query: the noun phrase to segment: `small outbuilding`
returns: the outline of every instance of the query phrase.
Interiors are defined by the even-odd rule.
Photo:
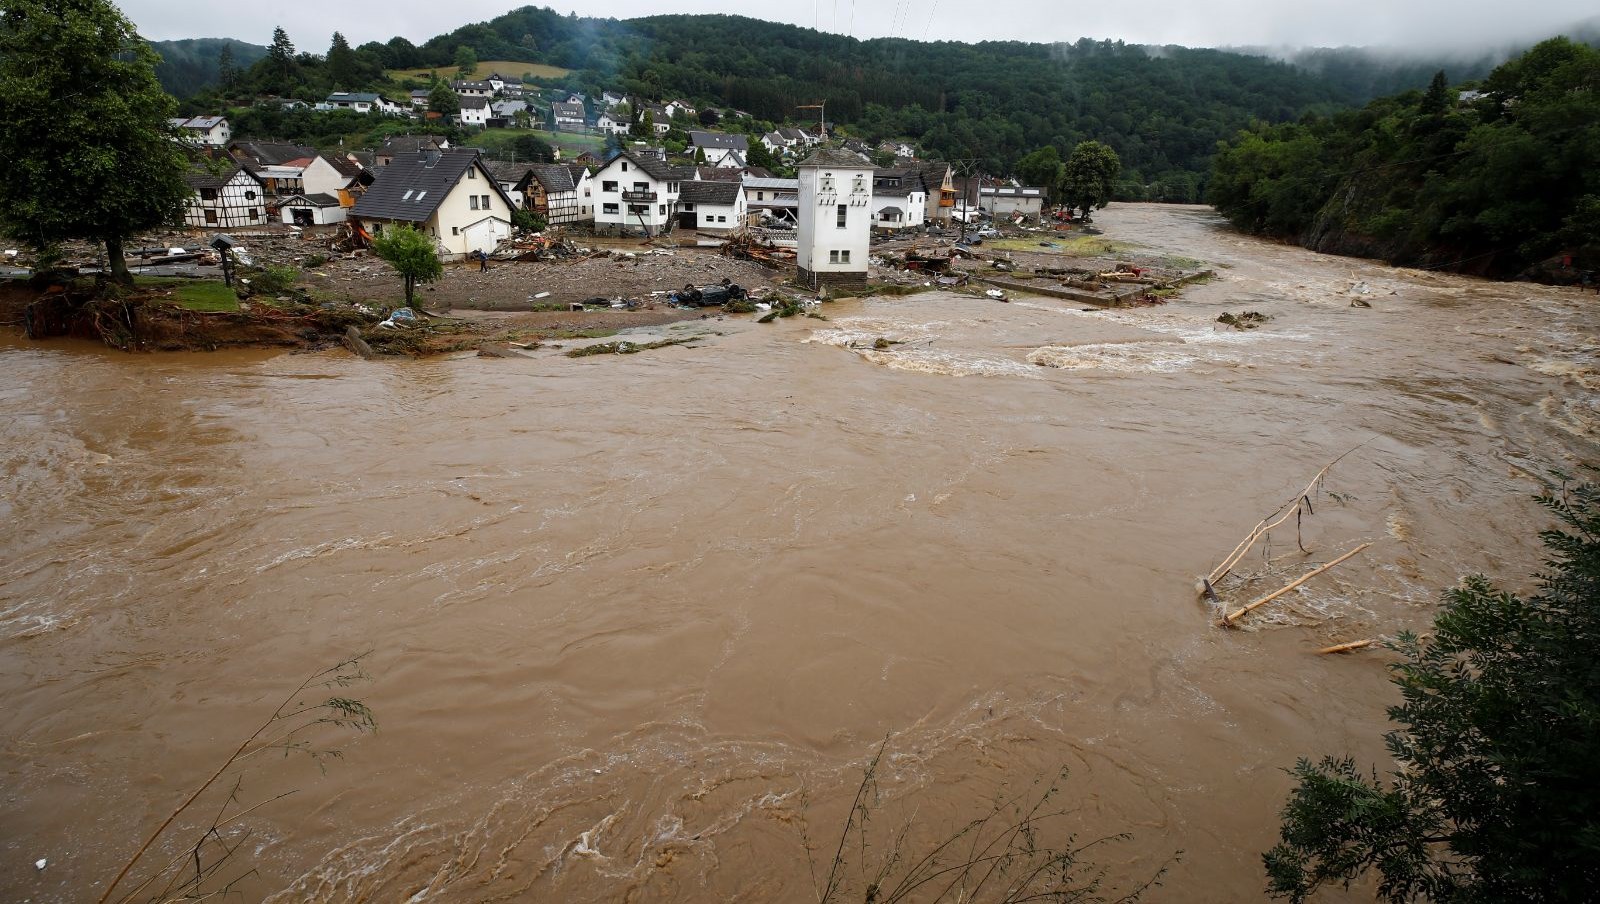
[[[279,204],[280,219],[285,224],[304,227],[330,225],[343,222],[347,219],[347,210],[337,196],[323,193],[314,194],[297,194],[281,200]]]

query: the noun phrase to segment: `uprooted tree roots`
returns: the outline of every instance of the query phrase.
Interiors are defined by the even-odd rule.
[[[28,338],[73,337],[99,340],[107,346],[127,351],[188,348],[209,349],[233,345],[290,345],[303,343],[310,333],[322,333],[321,327],[310,318],[221,312],[199,312],[137,294],[122,295],[73,290],[59,290],[46,293],[23,306],[20,321]]]

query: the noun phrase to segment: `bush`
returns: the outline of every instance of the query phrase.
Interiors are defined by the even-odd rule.
[[[266,265],[249,275],[251,288],[257,293],[276,295],[291,291],[300,274],[300,270],[287,266]]]
[[[512,219],[514,227],[520,230],[535,232],[540,232],[547,228],[547,219],[536,212],[524,209],[518,209],[513,212]]]

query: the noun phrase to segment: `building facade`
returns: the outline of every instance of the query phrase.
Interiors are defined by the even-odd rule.
[[[798,281],[814,289],[825,287],[852,289],[864,289],[867,279],[872,219],[873,166],[856,155],[823,148],[798,164],[798,238],[797,257]]]

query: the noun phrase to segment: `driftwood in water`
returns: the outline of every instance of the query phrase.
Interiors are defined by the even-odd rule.
[[[1333,459],[1319,471],[1304,489],[1260,521],[1223,561],[1204,580],[1208,589],[1216,584],[1273,528],[1281,525],[1292,516],[1296,518],[1298,528],[1300,515],[1311,510],[1311,495],[1332,467],[1345,457],[1367,444],[1369,439]]]
[[[1252,611],[1287,594],[1313,578],[1327,571],[1370,547],[1372,543],[1368,542],[1311,571],[1280,589],[1223,616],[1217,624],[1221,627],[1232,627],[1235,622]]]
[[[349,350],[365,359],[373,359],[377,354],[362,337],[360,330],[354,325],[348,325],[341,341]]]
[[[1317,651],[1319,655],[1335,654],[1348,652],[1372,646],[1380,642],[1375,639],[1365,639],[1328,646]]]

